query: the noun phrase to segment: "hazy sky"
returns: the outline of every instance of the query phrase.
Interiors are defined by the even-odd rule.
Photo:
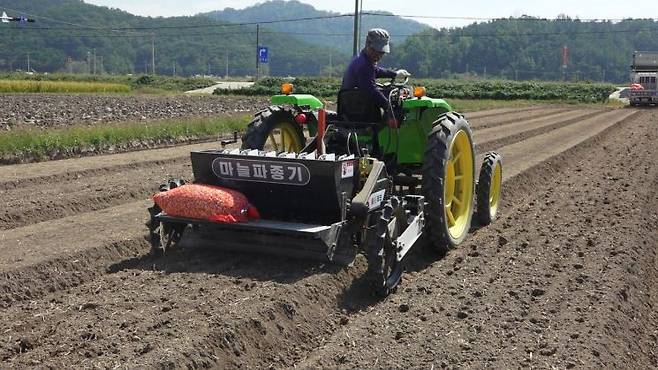
[[[409,1],[393,0],[363,0],[363,10],[385,10],[395,14],[452,17],[503,17],[527,15],[549,18],[555,18],[559,13],[583,19],[613,19],[630,17],[637,18],[658,18],[658,7],[655,0],[615,1],[573,0],[530,1],[526,0],[496,1],[477,0],[461,1],[416,0]],[[88,3],[121,9],[137,15],[150,16],[173,16],[190,15],[230,7],[238,9],[253,5],[264,1],[240,0],[157,0],[83,0]],[[317,9],[345,13],[354,12],[354,0],[302,0],[302,2],[312,5]],[[464,25],[474,22],[472,20],[426,19],[416,18],[416,20],[438,27],[446,27]]]

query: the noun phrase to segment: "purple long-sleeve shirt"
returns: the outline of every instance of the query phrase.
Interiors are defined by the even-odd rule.
[[[386,110],[388,106],[388,99],[377,88],[375,82],[375,78],[392,78],[396,76],[396,72],[389,69],[382,68],[371,62],[363,49],[360,54],[351,61],[343,76],[341,90],[355,89],[356,88],[370,95],[378,106]]]

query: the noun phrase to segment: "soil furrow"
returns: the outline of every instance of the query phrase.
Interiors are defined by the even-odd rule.
[[[544,109],[535,109],[528,111],[515,112],[508,114],[504,114],[492,117],[477,118],[471,119],[468,113],[464,115],[472,129],[484,129],[494,127],[503,126],[507,124],[518,122],[524,122],[529,120],[533,120],[538,118],[554,116],[564,112],[573,111],[573,108],[546,108]]]
[[[509,127],[505,126],[507,130],[497,130],[498,126],[484,130],[489,132],[483,132],[475,131],[476,141],[476,151],[479,153],[490,151],[500,147],[523,141],[529,138],[536,136],[570,125],[576,124],[580,122],[602,114],[607,111],[602,110],[590,111],[584,110],[575,116],[570,114],[557,121],[552,120],[546,121],[542,119],[534,120],[525,124],[513,124]],[[482,137],[483,140],[478,141],[476,137]],[[510,132],[517,132],[511,135]]]
[[[626,110],[622,111],[612,111],[584,120],[576,125],[572,124],[539,136],[535,136],[524,141],[509,145],[500,150],[506,164],[505,169],[505,176],[509,177],[513,177],[534,166],[576,145],[590,137],[595,136],[607,129],[637,114],[638,110]]]
[[[59,181],[55,183],[48,183],[0,192],[0,201],[7,205],[0,213],[0,229],[10,229],[87,212],[95,211],[133,201],[148,198],[158,190],[158,186],[169,178],[182,178],[189,180],[193,177],[189,158],[184,157],[146,168],[132,168],[116,173],[102,173],[97,176],[91,176],[83,180],[71,181]]]
[[[197,144],[142,151],[91,157],[68,159],[57,161],[6,166],[0,166],[0,191],[48,183],[79,180],[86,177],[91,177],[105,174],[118,173],[130,169],[146,169],[174,162],[189,161],[189,151],[211,149],[220,145],[213,143]]]
[[[514,114],[521,112],[531,112],[538,109],[542,109],[541,105],[536,107],[518,108],[499,108],[483,110],[482,111],[470,112],[465,113],[467,119],[476,119],[492,117],[498,117],[503,115]]]

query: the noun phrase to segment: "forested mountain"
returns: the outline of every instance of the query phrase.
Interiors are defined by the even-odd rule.
[[[86,4],[79,0],[0,0],[0,10],[5,10],[10,16],[27,15],[38,21],[24,25],[13,23],[0,23],[0,70],[26,70],[29,55],[30,69],[40,72],[87,72],[92,71],[114,73],[140,73],[151,70],[152,47],[155,46],[156,73],[185,75],[206,74],[224,75],[228,57],[229,75],[254,75],[256,60],[256,25],[239,25],[227,22],[250,23],[266,20],[303,18],[332,15],[296,1],[272,1],[241,10],[228,9],[213,13],[213,17],[221,16],[223,20],[219,21],[206,15],[188,17],[156,18],[135,16],[120,10]],[[417,77],[451,77],[458,75],[519,79],[612,81],[622,83],[627,81],[632,52],[636,50],[658,50],[658,22],[651,20],[626,20],[619,22],[586,22],[565,17],[555,20],[545,20],[525,17],[491,21],[453,29],[429,29],[413,34],[421,26],[395,17],[376,16],[372,19],[364,15],[363,31],[375,26],[390,29],[393,41],[392,53],[383,59],[382,65],[407,68]],[[269,47],[270,63],[262,68],[262,73],[281,76],[294,75],[340,74],[350,57],[351,39],[352,19],[347,17],[320,20],[313,26],[307,21],[261,24],[258,43]],[[568,47],[568,66],[562,68],[562,49]]]
[[[152,47],[155,46],[155,64],[157,74],[174,74],[183,75],[206,74],[225,75],[228,57],[229,75],[254,75],[256,62],[256,26],[235,26],[203,16],[163,18],[139,17],[120,10],[86,4],[79,0],[0,0],[0,9],[7,11],[10,16],[24,14],[36,19],[35,23],[23,25],[12,23],[0,24],[0,70],[26,70],[29,57],[30,69],[40,72],[68,71],[75,72],[93,72],[94,64],[97,72],[120,73],[141,73],[151,71]],[[280,75],[310,75],[319,73],[328,66],[330,59],[345,60],[350,57],[327,48],[308,44],[291,36],[281,37],[267,33],[267,28],[261,27],[260,43],[270,48],[270,63],[262,68],[261,73]]]
[[[544,20],[533,18],[521,18],[491,21],[456,29],[429,30],[409,38],[388,57],[387,64],[403,66],[421,77],[446,77],[456,74],[503,77],[508,79],[579,80],[627,82],[633,50],[658,50],[658,22],[651,20],[626,20],[619,22],[586,22],[562,17],[556,20]],[[568,50],[568,61],[566,69],[562,67],[562,53],[565,46]]]
[[[286,32],[281,36],[292,35],[313,44],[328,46],[339,50],[346,54],[351,55],[353,48],[353,16],[341,17],[290,22],[268,24],[267,27],[277,32]],[[320,17],[340,16],[340,13],[317,10],[312,6],[296,0],[272,0],[239,10],[231,8],[205,13],[210,17],[218,20],[236,23]],[[373,13],[382,15],[365,14],[361,15],[361,44],[368,30],[372,28],[386,28],[392,36],[392,43],[401,44],[410,35],[429,29],[429,26],[412,20],[391,16],[391,12],[379,11],[364,11],[364,13]]]

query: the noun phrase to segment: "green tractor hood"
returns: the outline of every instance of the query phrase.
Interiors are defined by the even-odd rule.
[[[429,98],[424,96],[420,98],[407,99],[403,101],[403,108],[409,109],[418,108],[442,108],[448,111],[452,111],[452,108],[445,100],[436,98]]]
[[[304,94],[293,94],[285,95],[281,94],[272,96],[271,102],[276,105],[295,105],[303,107],[308,107],[312,110],[322,109],[325,105],[318,99],[314,95]]]

